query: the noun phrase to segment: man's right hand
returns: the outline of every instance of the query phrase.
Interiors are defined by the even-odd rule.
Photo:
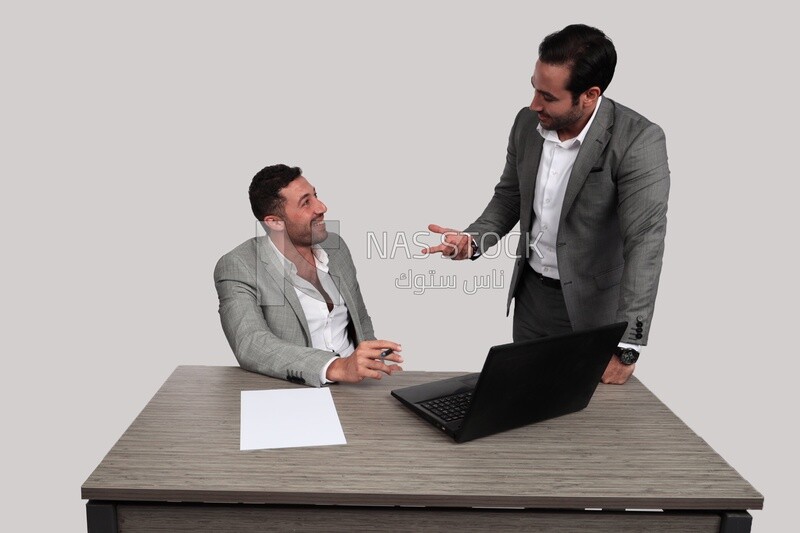
[[[329,381],[350,382],[359,382],[366,378],[381,379],[384,374],[389,375],[403,369],[398,365],[386,365],[383,360],[391,361],[397,363],[402,363],[403,359],[398,352],[402,350],[401,345],[390,341],[382,340],[373,340],[361,342],[350,356],[337,358],[329,366],[326,373],[326,377]],[[379,354],[386,349],[391,349],[395,352],[383,358]]]
[[[421,251],[423,254],[442,253],[443,257],[448,257],[454,260],[462,260],[471,257],[472,253],[472,239],[470,235],[454,229],[444,227],[434,224],[429,224],[428,229],[432,232],[443,235],[443,243],[439,245],[426,248]]]

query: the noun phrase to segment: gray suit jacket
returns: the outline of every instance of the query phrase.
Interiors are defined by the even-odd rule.
[[[622,341],[643,345],[647,343],[663,257],[668,195],[670,182],[665,137],[661,128],[630,109],[604,97],[581,147],[567,185],[557,236],[557,259],[564,297],[573,329],[583,329],[626,320],[629,327]],[[524,236],[532,227],[534,190],[544,140],[537,130],[538,118],[528,107],[518,113],[510,135],[505,168],[491,200],[481,216],[464,231],[475,234],[482,251],[490,248],[519,222]],[[522,268],[527,260],[530,241],[523,237],[520,241],[508,299],[508,307],[515,294]]]
[[[224,332],[241,367],[247,370],[314,386],[320,386],[320,371],[335,353],[313,348],[309,328],[302,307],[291,282],[284,276],[267,236],[248,240],[221,258],[214,269],[214,280],[219,299],[219,311]],[[329,272],[350,312],[351,338],[355,346],[362,341],[375,339],[372,322],[367,312],[356,277],[356,270],[347,245],[337,234],[331,233],[321,245],[329,255]]]

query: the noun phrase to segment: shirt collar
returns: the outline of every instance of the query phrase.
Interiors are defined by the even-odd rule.
[[[563,141],[560,140],[556,131],[544,129],[540,122],[537,126],[537,130],[544,139],[550,141],[560,144],[565,148],[569,148],[581,145],[586,136],[591,125],[597,113],[603,98],[604,97],[600,96],[593,112],[588,122],[576,137]]]
[[[297,276],[297,267],[292,261],[285,257],[279,249],[275,245],[271,238],[267,236],[268,241],[276,255],[276,257],[283,267],[283,271],[288,273],[293,276]],[[318,244],[314,244],[312,247],[312,252],[315,258],[315,265],[317,269],[327,273],[329,270],[328,265],[329,261],[329,257],[326,251]]]

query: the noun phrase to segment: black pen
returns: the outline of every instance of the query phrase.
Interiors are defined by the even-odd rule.
[[[382,359],[393,353],[393,349],[390,348],[385,350],[380,353],[380,356]]]

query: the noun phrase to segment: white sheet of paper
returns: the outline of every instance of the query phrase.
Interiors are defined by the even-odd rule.
[[[240,450],[247,450],[347,444],[341,425],[329,388],[303,388],[297,389],[241,391]]]

